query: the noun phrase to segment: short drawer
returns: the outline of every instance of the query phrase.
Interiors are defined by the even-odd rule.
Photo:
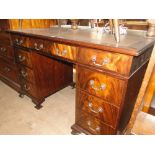
[[[118,108],[110,104],[109,104],[98,98],[88,94],[83,91],[78,90],[78,96],[77,109],[77,111],[78,109],[80,114],[82,111],[86,111],[85,112],[90,114],[91,115],[96,117],[110,126],[114,127],[115,129],[117,122],[118,114],[119,110]]]
[[[17,46],[28,47],[29,47],[29,38],[24,36],[19,35],[11,34],[11,39],[13,44]]]
[[[28,67],[32,68],[31,55],[31,53],[30,52],[18,49],[17,48],[15,52],[16,58],[17,63],[24,65]]]
[[[38,51],[41,51],[49,53],[51,52],[52,44],[52,42],[47,40],[40,39],[34,38],[30,38],[29,47]]]
[[[97,72],[94,70],[92,71],[83,67],[79,66],[78,65],[77,77],[78,75],[77,87],[78,87],[86,91],[91,94],[101,98],[117,106],[121,106],[120,105],[122,101],[123,93],[125,90],[125,81],[109,76],[99,72]]]
[[[79,48],[79,50],[77,58],[78,62],[88,65],[90,65],[101,69],[105,69],[111,71],[122,74],[123,75],[127,75],[131,72],[130,71],[132,60],[132,56],[125,55],[121,54],[113,53],[105,51],[92,49],[86,48]]]
[[[0,55],[9,59],[12,59],[13,61],[14,57],[14,51],[12,47],[11,46],[3,45],[0,44]]]
[[[25,80],[21,80],[21,86],[23,91],[28,94],[34,97],[37,97],[38,96],[37,91],[37,89],[35,85]]]
[[[108,126],[103,123],[102,122],[102,121],[88,114],[83,112],[82,113],[78,113],[77,111],[76,116],[76,124],[83,128],[84,129],[88,131],[92,134],[99,135],[111,135],[116,134],[116,130]]]
[[[77,50],[78,48],[74,46],[71,46],[63,44],[54,43],[53,46],[52,50],[52,54],[65,58],[72,60],[76,60],[76,56]]]
[[[28,81],[32,83],[35,83],[35,78],[33,70],[24,66],[20,65],[18,65],[19,70],[19,74],[21,79],[26,79],[24,80]]]
[[[11,80],[18,83],[19,82],[18,78],[17,69],[16,65],[11,63],[9,64],[0,59],[0,70],[1,74],[5,76]]]

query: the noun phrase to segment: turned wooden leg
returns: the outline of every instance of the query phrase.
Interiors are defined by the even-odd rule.
[[[35,105],[35,108],[39,110],[40,109],[44,106],[40,105],[46,100],[44,99],[38,99],[40,100],[36,99],[32,99],[32,101]]]

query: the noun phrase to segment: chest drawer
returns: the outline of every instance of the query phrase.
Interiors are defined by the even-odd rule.
[[[96,118],[83,112],[83,113],[78,114],[78,111],[77,113],[76,120],[76,124],[77,124],[81,127],[93,134],[98,135],[111,135],[115,134],[116,131],[112,128],[106,125]]]
[[[16,48],[15,55],[16,55],[16,59],[17,63],[24,65],[28,67],[32,68],[31,55],[31,53],[23,50],[17,49]]]
[[[77,50],[78,48],[74,46],[71,46],[63,44],[54,43],[53,46],[52,50],[52,54],[65,58],[72,60],[76,60],[76,56]]]
[[[14,52],[12,47],[11,46],[3,45],[0,44],[0,55],[9,59],[12,59],[13,61],[14,57]]]
[[[21,79],[26,79],[24,80],[28,81],[32,83],[35,83],[35,78],[33,70],[21,65],[18,65],[19,73]]]
[[[5,76],[13,81],[17,82],[18,83],[19,79],[18,81],[17,69],[16,65],[11,63],[9,64],[4,61],[0,59],[0,70],[1,74]]]
[[[91,94],[101,98],[117,106],[120,106],[122,100],[123,94],[123,93],[125,90],[125,81],[118,79],[115,78],[93,70],[93,71],[90,70],[80,66],[78,66],[78,87],[86,91]]]
[[[11,35],[11,39],[14,45],[19,46],[25,47],[29,47],[29,38],[27,37],[13,34]]]
[[[10,34],[9,34],[5,32],[1,32],[0,30],[0,44],[1,42],[3,46],[4,44],[10,46],[11,45]]]
[[[83,111],[91,115],[96,117],[107,124],[115,128],[116,126],[118,114],[118,108],[117,108],[114,106],[105,102],[102,100],[98,98],[88,94],[84,92],[79,90],[78,93],[78,97],[79,95],[78,100],[77,107],[79,111],[79,113],[82,113]]]
[[[38,51],[43,51],[49,53],[51,52],[52,44],[52,42],[47,40],[40,39],[34,38],[30,38],[29,47]]]
[[[37,91],[37,90],[36,86],[29,82],[23,79],[22,81],[21,79],[21,84],[22,90],[28,94],[33,96],[36,97],[38,96]]]
[[[122,74],[123,75],[128,75],[130,72],[130,68],[132,60],[132,56],[125,55],[121,54],[113,53],[105,51],[92,49],[86,48],[79,48],[78,57],[78,62],[88,65],[90,65],[101,69],[105,69],[111,71]]]

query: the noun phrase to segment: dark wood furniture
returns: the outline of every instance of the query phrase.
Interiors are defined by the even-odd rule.
[[[15,50],[16,60],[20,73],[21,94],[25,93],[31,97],[37,99],[37,104],[40,108],[40,104],[46,96],[53,92],[53,85],[58,84],[62,80],[63,82],[58,86],[54,86],[58,91],[64,83],[64,86],[70,83],[72,78],[72,64],[76,64],[76,81],[77,85],[76,90],[76,116],[75,123],[72,127],[72,133],[77,134],[82,132],[86,134],[118,134],[123,133],[129,121],[140,86],[153,48],[154,40],[152,39],[145,38],[145,31],[128,31],[128,35],[124,36],[121,36],[121,41],[118,45],[115,41],[113,36],[108,34],[101,35],[93,31],[80,29],[75,31],[65,28],[60,29],[56,27],[48,29],[38,29],[16,30],[10,31],[12,40]],[[59,75],[61,68],[65,68],[65,74],[62,73],[61,80],[60,79]],[[37,92],[40,88],[49,88],[46,92]],[[56,67],[56,69],[52,69],[52,65]],[[45,84],[48,80],[51,84]],[[27,79],[25,78],[25,74],[27,75]],[[42,100],[38,100],[40,96]],[[25,68],[22,71],[21,68]]]
[[[20,86],[19,81],[17,67],[15,61],[14,50],[11,44],[10,34],[6,33],[6,30],[10,28],[8,24],[8,20],[0,20],[0,79],[7,84],[13,88],[17,91],[21,90],[20,89]]]

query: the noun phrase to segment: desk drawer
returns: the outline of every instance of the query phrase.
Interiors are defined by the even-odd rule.
[[[3,45],[0,44],[0,55],[9,59],[14,59],[14,51],[12,47],[11,46]]]
[[[33,70],[21,65],[18,65],[19,70],[19,74],[21,79],[26,79],[24,80],[28,81],[32,83],[35,83],[35,78]]]
[[[52,42],[47,40],[40,39],[34,38],[30,38],[30,42],[29,47],[38,51],[43,51],[49,53],[51,52],[52,44]]]
[[[38,96],[37,91],[37,90],[36,86],[29,82],[25,80],[21,80],[21,86],[24,92],[25,92],[34,97],[37,97]]]
[[[54,43],[53,46],[52,50],[52,54],[65,58],[72,60],[76,60],[77,47],[73,46],[71,46],[63,44]]]
[[[83,67],[79,66],[78,65],[78,70],[77,74],[78,78],[78,82],[77,86],[91,94],[101,98],[104,99],[104,100],[116,105],[116,106],[120,106],[120,105],[122,101],[123,93],[125,89],[125,81],[117,79],[99,72],[94,71],[94,70],[92,71]]]
[[[15,64],[10,63],[10,64],[7,63],[1,59],[0,60],[0,70],[1,74],[2,74],[8,78],[15,82],[18,82],[17,68]]]
[[[17,49],[16,48],[15,56],[16,54],[16,59],[17,63],[24,65],[28,67],[32,68],[31,55],[31,53],[23,50]]]
[[[131,61],[132,63],[132,57],[127,55],[120,54],[107,52],[107,51],[98,50],[86,48],[79,48],[78,57],[78,62],[89,65],[102,69],[104,69],[115,72],[119,73],[123,75],[128,75],[130,71]]]
[[[96,117],[100,120],[104,122],[110,126],[114,127],[115,129],[116,125],[118,116],[119,109],[114,106],[105,102],[102,100],[98,98],[88,94],[83,91],[78,90],[78,96],[77,109],[79,112],[80,114],[83,110],[84,111],[89,114]]]
[[[110,135],[117,134],[115,133],[116,131],[114,129],[106,125],[96,118],[91,116],[91,115],[88,114],[83,112],[79,114],[77,111],[76,116],[76,124],[79,125],[79,126],[93,134],[102,135]]]
[[[29,38],[27,37],[13,34],[11,35],[11,39],[14,45],[19,46],[25,47],[29,47]]]

